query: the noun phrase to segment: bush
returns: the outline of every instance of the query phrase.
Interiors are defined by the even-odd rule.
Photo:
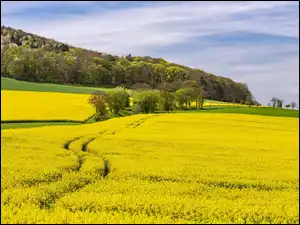
[[[141,92],[136,92],[134,98],[133,102],[134,106],[134,112],[137,113],[138,113],[138,111],[142,113],[152,113],[158,110],[158,105],[160,98],[158,93],[154,91],[139,91]]]
[[[108,97],[107,93],[100,91],[98,91],[94,93],[89,97],[88,102],[94,106],[96,110],[95,119],[97,121],[99,121],[105,119],[107,116],[107,105],[106,107]]]
[[[109,92],[107,102],[110,109],[112,113],[114,113],[119,114],[121,110],[123,110],[127,107],[129,107],[130,102],[129,95],[126,91],[126,90],[121,88],[117,88],[114,90]]]

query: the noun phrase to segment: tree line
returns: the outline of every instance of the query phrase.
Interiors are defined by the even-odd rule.
[[[283,106],[283,104],[284,100],[282,100],[276,97],[273,97],[270,101],[268,105],[268,106],[272,106],[273,108],[277,107],[275,108],[282,108]],[[297,103],[293,101],[293,102],[290,103],[285,105],[286,108],[290,108],[295,109],[297,107]]]
[[[126,89],[122,87],[118,87],[108,92],[98,91],[89,96],[89,103],[95,107],[96,112],[95,117],[96,121],[107,119],[109,112],[113,115],[120,115],[125,112],[134,114],[143,113],[153,113],[159,111],[166,111],[164,112],[172,111],[176,109],[180,109],[184,110],[193,108],[190,103],[196,102],[196,106],[194,108],[203,108],[204,101],[202,88],[194,81],[189,80],[183,82],[181,88],[175,91],[170,83],[164,83],[160,85],[159,89],[155,90],[150,90],[140,89],[134,92],[132,96],[133,98],[133,107],[130,107],[130,95]]]
[[[127,88],[135,89],[141,86],[148,87],[148,89],[159,89],[162,84],[169,83],[178,91],[185,80],[195,80],[202,90],[205,98],[219,101],[243,103],[255,100],[246,84],[234,82],[233,80],[208,73],[198,69],[194,69],[181,65],[168,62],[161,58],[152,58],[148,56],[142,57],[129,55],[120,57],[78,48],[50,39],[27,33],[21,30],[17,30],[3,26],[1,28],[1,76],[4,76],[21,80],[37,82],[44,82],[62,84],[77,84],[96,87],[103,86],[112,87],[123,86]]]

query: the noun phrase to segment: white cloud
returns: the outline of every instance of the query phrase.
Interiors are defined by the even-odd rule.
[[[28,9],[37,8],[46,8],[50,6],[61,6],[65,5],[66,6],[71,4],[72,5],[80,5],[87,6],[87,4],[93,3],[92,1],[88,1],[84,2],[76,1],[71,2],[67,1],[1,1],[1,14],[5,14],[16,13],[21,12]]]
[[[229,17],[235,13],[248,12],[260,9],[271,9],[276,6],[281,5],[287,5],[292,3],[286,2],[176,2],[178,3],[166,4],[167,3],[134,8],[114,10],[102,13],[95,12],[87,15],[81,15],[71,16],[63,20],[54,17],[50,20],[44,22],[41,17],[38,21],[25,21],[19,18],[19,21],[14,21],[14,25],[30,31],[34,31],[43,35],[84,47],[93,48],[101,51],[120,52],[130,51],[131,47],[140,47],[152,45],[152,46],[170,44],[186,41],[189,37],[232,31],[247,31],[281,35],[298,36],[299,27],[294,26],[295,22],[288,19],[280,18],[274,21],[274,18],[263,18],[259,21],[254,17],[247,20],[237,21]],[[178,25],[182,30],[176,30],[176,32],[171,28]],[[184,22],[191,24],[187,27],[179,25]],[[4,17],[3,21],[9,23],[10,19]],[[172,30],[163,25],[168,23]],[[88,7],[90,3],[78,2],[84,4]],[[6,5],[2,6],[4,13],[6,10]],[[93,46],[89,46],[89,41],[93,42]],[[63,4],[59,2],[53,3],[50,4]],[[35,5],[32,1],[30,5]],[[9,10],[14,7],[8,7]]]
[[[265,2],[169,2],[150,3],[137,7],[111,9],[100,13],[96,11],[82,15],[67,15],[63,20],[54,16],[50,19],[18,17],[8,14],[20,12],[25,9],[40,7],[46,2],[5,2],[1,1],[2,13],[8,16],[2,16],[2,23],[31,32],[71,44],[75,46],[83,47],[109,53],[118,54],[149,55],[154,54],[158,57],[166,57],[178,63],[182,63],[224,76],[232,77],[234,80],[247,82],[257,98],[265,101],[265,97],[273,94],[289,95],[293,92],[291,97],[298,95],[298,90],[290,88],[294,82],[299,82],[298,76],[299,72],[298,55],[286,57],[286,49],[294,46],[279,45],[275,49],[274,45],[261,46],[257,45],[241,46],[234,45],[230,46],[213,46],[202,49],[195,49],[195,52],[182,52],[176,55],[171,55],[162,50],[159,56],[157,52],[167,46],[175,46],[181,43],[189,43],[194,37],[239,31],[261,33],[299,38],[299,15],[291,14],[287,11],[282,11],[283,7],[298,7],[300,3],[283,1]],[[272,62],[266,64],[261,56],[261,62],[256,65],[248,62],[252,58],[272,52],[278,57]],[[276,83],[268,90],[268,94],[264,96],[265,87],[259,84],[263,76],[266,82],[272,82],[277,79],[282,83],[284,79],[286,84],[278,88]],[[80,4],[80,7],[94,7],[96,2],[48,2],[51,6],[55,4],[68,5]],[[237,15],[248,15],[238,20]],[[299,45],[294,47],[299,54]],[[272,15],[273,11],[277,15]],[[268,62],[273,61],[268,58]]]
[[[299,99],[299,58],[298,54],[288,54],[295,51],[295,46],[291,44],[279,45],[258,45],[254,46],[245,44],[238,46],[211,46],[197,51],[197,49],[188,53],[184,53],[179,56],[175,56],[171,54],[166,55],[167,59],[174,62],[180,62],[195,68],[200,68],[204,70],[215,74],[221,76],[229,77],[235,81],[247,83],[251,91],[257,100],[265,104],[274,96],[281,98],[288,102]]]

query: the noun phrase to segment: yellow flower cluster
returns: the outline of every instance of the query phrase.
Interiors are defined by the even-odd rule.
[[[137,115],[113,119],[98,123],[74,126],[57,126],[36,128],[3,130],[1,137],[2,148],[1,167],[1,223],[191,223],[267,223],[271,224],[286,223],[299,223],[299,191],[298,119],[249,115],[225,114],[211,114],[177,113],[179,114]]]
[[[94,108],[88,103],[88,99],[89,95],[83,94],[52,93],[50,92],[39,92],[23,91],[15,91],[1,90],[1,120],[70,120],[85,120],[94,113]]]

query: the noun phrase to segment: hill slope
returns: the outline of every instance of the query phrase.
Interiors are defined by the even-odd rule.
[[[198,69],[194,69],[181,65],[168,62],[160,58],[152,58],[148,56],[142,57],[129,55],[125,57],[114,56],[98,52],[73,47],[66,44],[11,28],[3,26],[1,28],[1,76],[4,76],[21,80],[37,82],[44,82],[62,84],[78,84],[97,87],[109,86],[111,87],[121,85],[132,88],[138,83],[145,83],[154,88],[160,83],[169,82],[180,88],[182,81],[191,79],[197,81],[203,89],[207,99],[231,102],[238,102],[245,101],[248,96],[253,97],[246,84],[241,83],[237,83],[228,78],[216,76]]]
[[[27,91],[48,92],[68,93],[83,94],[90,94],[96,91],[107,91],[111,89],[105,88],[89,87],[85,86],[65,85],[56,84],[44,83],[38,83],[25,81],[21,81],[13,79],[2,77],[1,78],[1,90],[10,90]]]

